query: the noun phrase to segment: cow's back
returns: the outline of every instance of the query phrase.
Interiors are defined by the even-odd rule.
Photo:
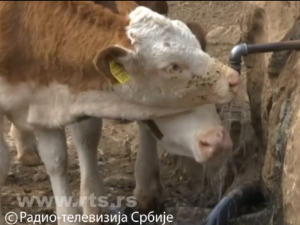
[[[156,12],[161,14],[166,15],[168,14],[168,5],[166,1],[135,1],[138,5],[147,7]],[[116,2],[117,1],[93,1],[97,4],[99,4],[110,9],[111,10],[115,13],[118,13]]]

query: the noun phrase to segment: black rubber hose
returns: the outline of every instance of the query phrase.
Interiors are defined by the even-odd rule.
[[[237,188],[232,191],[219,202],[211,212],[205,221],[204,225],[228,225],[230,220],[240,215],[243,207],[248,206],[253,206],[264,202],[264,198],[261,190],[259,184],[245,184]]]

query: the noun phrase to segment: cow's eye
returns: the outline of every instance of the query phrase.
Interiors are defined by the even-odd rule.
[[[169,65],[165,68],[165,71],[168,73],[172,73],[181,72],[182,70],[181,68],[178,64],[174,63],[173,63]]]

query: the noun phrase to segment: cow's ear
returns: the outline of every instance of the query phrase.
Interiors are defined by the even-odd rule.
[[[196,37],[200,43],[201,47],[203,51],[206,51],[206,44],[207,46],[206,37],[206,33],[205,31],[198,23],[194,22],[187,22],[186,24],[191,31]]]
[[[132,11],[139,6],[138,5],[135,1],[116,1],[117,11],[118,9],[119,14],[124,15],[122,16],[126,16],[129,15],[131,11]]]
[[[160,14],[167,16],[168,12],[168,5],[167,1],[136,1],[137,4],[141,6],[144,6],[151,9],[152,10]]]
[[[125,70],[125,66],[123,65],[129,64],[131,63],[133,56],[133,54],[131,50],[122,47],[116,46],[111,46],[103,50],[95,57],[94,61],[94,65],[97,71],[101,73],[107,78],[109,79],[111,83],[122,83],[120,84],[126,83],[129,79],[129,73]]]

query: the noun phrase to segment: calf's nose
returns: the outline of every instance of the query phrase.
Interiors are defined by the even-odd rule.
[[[208,161],[212,159],[221,153],[226,151],[230,151],[232,148],[232,141],[228,132],[224,127],[219,127],[211,130],[198,138],[198,146],[201,154],[204,160],[204,161]]]

